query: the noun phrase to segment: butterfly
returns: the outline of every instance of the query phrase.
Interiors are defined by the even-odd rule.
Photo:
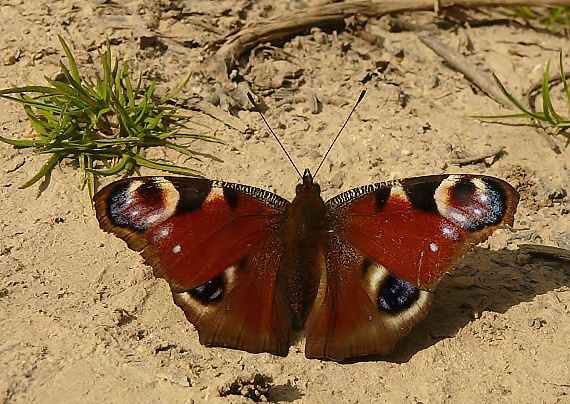
[[[108,185],[94,196],[95,211],[102,229],[124,239],[131,249],[139,251],[158,277],[168,281],[175,302],[197,330],[201,344],[286,356],[298,330],[305,330],[305,357],[340,361],[346,358],[389,353],[397,341],[426,316],[436,286],[445,273],[451,271],[453,263],[491,235],[499,225],[512,225],[519,198],[517,191],[504,180],[483,175],[449,174],[426,176],[381,182],[354,188],[325,201],[321,198],[321,190],[308,168],[302,175],[291,202],[269,191],[246,185],[202,178],[172,177],[144,177],[123,179]]]
[[[500,225],[512,225],[519,197],[515,189],[499,178],[474,175],[434,175],[371,184],[344,192],[324,202],[310,172],[306,170],[292,202],[268,191],[245,185],[205,179],[180,177],[145,177],[124,179],[106,186],[95,197],[96,214],[102,228],[124,239],[132,250],[140,251],[157,276],[167,280],[176,303],[196,327],[202,344],[287,356],[294,330],[306,329],[306,357],[342,360],[349,357],[389,353],[395,343],[426,315],[436,285],[456,260],[487,238]]]

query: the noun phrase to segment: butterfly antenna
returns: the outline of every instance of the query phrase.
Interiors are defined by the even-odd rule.
[[[315,178],[334,145],[346,126],[352,115],[359,104],[363,99],[366,93],[366,90],[362,90],[360,94],[358,99],[351,110],[348,116],[344,122],[338,133],[332,142],[330,146],[321,161],[319,165],[314,173],[313,178]]]
[[[252,94],[248,92],[247,91],[247,96],[249,100],[255,108],[255,109],[260,115],[265,124],[278,143],[296,171],[300,178],[303,179],[303,177],[299,170],[295,164],[287,151],[278,137],[272,129],[263,114],[254,100]]]

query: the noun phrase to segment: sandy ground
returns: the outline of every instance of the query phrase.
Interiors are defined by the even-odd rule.
[[[569,342],[570,269],[567,261],[522,254],[518,247],[522,243],[570,248],[568,199],[557,198],[568,189],[570,150],[560,141],[561,153],[555,154],[534,127],[483,123],[468,116],[507,112],[471,85],[418,40],[414,32],[388,32],[386,22],[370,21],[368,29],[382,39],[376,46],[347,32],[315,29],[284,43],[259,47],[240,71],[267,106],[266,116],[299,166],[314,170],[362,87],[369,91],[319,175],[325,199],[356,186],[380,180],[446,172],[469,172],[504,177],[520,190],[522,197],[513,230],[501,229],[455,266],[457,270],[441,281],[430,313],[386,360],[362,361],[347,364],[305,359],[302,337],[286,358],[201,346],[195,329],[173,303],[166,282],[154,279],[148,266],[120,240],[100,230],[85,192],[79,189],[80,176],[71,163],[55,168],[49,183],[23,190],[17,188],[38,170],[47,158],[0,144],[0,401],[5,402],[249,402],[243,395],[221,396],[233,382],[237,392],[257,391],[268,400],[286,402],[397,402],[414,403],[465,402],[570,403],[570,353]],[[159,83],[160,92],[176,86],[190,70],[195,72],[184,94],[189,97],[215,100],[221,87],[201,71],[209,57],[208,45],[242,24],[304,7],[301,2],[241,1],[47,1],[1,0],[0,87],[42,82],[43,76],[54,77],[62,54],[56,35],[66,37],[86,75],[96,71],[96,49],[110,37],[114,52],[130,62],[134,70]],[[206,115],[195,113],[195,131],[221,137],[228,145],[195,144],[196,148],[217,157],[189,160],[155,150],[150,154],[201,170],[206,176],[258,186],[292,199],[298,178],[255,112],[238,111],[243,132]],[[549,57],[555,67],[559,48],[570,54],[567,38],[512,25],[489,23],[479,27],[432,31],[444,43],[461,52],[482,69],[495,72],[510,90],[519,95],[540,78]],[[32,133],[20,106],[0,100],[1,136],[21,138]],[[452,158],[473,156],[504,146],[506,151],[498,160],[459,167],[449,164]],[[405,17],[430,26],[439,19],[429,12]],[[141,49],[140,37],[159,34],[161,44]],[[314,114],[308,101],[313,94],[323,101],[321,110]]]

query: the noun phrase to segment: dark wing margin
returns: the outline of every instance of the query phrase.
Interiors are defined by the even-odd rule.
[[[278,236],[289,202],[274,194],[254,187],[211,180],[179,177],[142,177],[117,181],[103,188],[94,198],[97,217],[102,228],[125,240],[131,249],[140,251],[146,262],[153,267],[155,276],[166,279],[172,290],[175,301],[198,330],[201,342],[208,345],[242,349],[252,352],[268,352],[286,356],[289,347],[290,315],[276,280],[284,248]]]

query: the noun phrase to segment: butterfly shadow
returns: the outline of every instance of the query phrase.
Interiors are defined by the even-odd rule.
[[[504,314],[508,309],[521,303],[531,301],[534,297],[570,284],[570,267],[561,260],[534,257],[520,264],[520,252],[507,250],[499,251],[490,251],[482,248],[478,248],[456,264],[456,270],[442,279],[435,292],[434,300],[427,316],[420,324],[416,325],[408,335],[400,340],[391,355],[383,360],[398,363],[408,362],[416,353],[433,345],[444,338],[451,338],[461,329],[474,320],[484,311]]]

